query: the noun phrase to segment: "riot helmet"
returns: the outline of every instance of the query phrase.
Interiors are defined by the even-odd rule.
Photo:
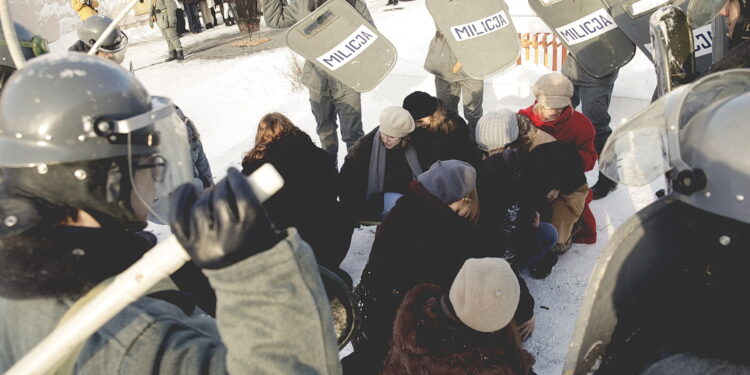
[[[699,209],[746,223],[750,223],[750,208],[744,206],[750,203],[750,150],[745,143],[747,136],[745,125],[747,110],[750,105],[750,69],[734,69],[710,75],[689,85],[684,85],[664,96],[616,130],[605,145],[600,160],[602,173],[620,183],[627,185],[645,185],[667,172],[670,179],[671,196]]]
[[[37,198],[52,205],[82,209],[90,214],[102,224],[117,223],[128,228],[142,228],[155,200],[167,196],[176,185],[191,180],[192,168],[186,131],[170,100],[162,97],[151,97],[133,75],[112,62],[92,56],[74,54],[63,57],[47,56],[33,60],[11,77],[0,100],[0,163],[7,187],[14,194]]]
[[[27,60],[46,53],[49,51],[47,41],[42,37],[35,35],[23,26],[14,22],[15,29],[21,49],[26,60]],[[0,90],[2,88],[9,77],[16,69],[16,65],[12,59],[8,47],[8,40],[7,42],[1,27],[0,30]]]
[[[691,0],[688,6],[688,21],[691,26],[695,28],[700,27],[710,22],[719,15],[722,10],[733,1],[736,1],[737,8],[734,8],[740,13],[733,17],[740,17],[733,26],[734,30],[728,30],[733,34],[746,36],[750,32],[747,28],[748,22],[748,18],[750,11],[750,1],[746,0]],[[743,30],[737,30],[739,26]]]
[[[113,21],[111,18],[100,15],[93,15],[85,20],[80,26],[78,30],[78,36],[80,41],[85,45],[87,50],[91,49],[107,28]],[[128,37],[121,30],[118,25],[112,32],[108,34],[102,44],[98,49],[97,54],[110,59],[118,63],[123,62],[128,45]]]

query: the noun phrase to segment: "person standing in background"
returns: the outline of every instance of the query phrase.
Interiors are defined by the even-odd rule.
[[[99,5],[97,0],[71,0],[71,5],[73,9],[77,12],[81,20],[84,21],[88,18],[98,13],[96,9]]]
[[[176,60],[180,61],[184,59],[183,49],[177,34],[177,24],[176,5],[174,0],[152,0],[151,7],[151,15],[149,19],[149,25],[152,29],[155,22],[161,30],[163,37],[168,45],[169,55],[165,62]]]

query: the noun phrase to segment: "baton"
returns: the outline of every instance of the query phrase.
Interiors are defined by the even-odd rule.
[[[100,328],[127,306],[139,298],[158,282],[177,270],[191,259],[173,234],[166,239],[160,242],[130,267],[115,277],[112,283],[71,317],[57,327],[9,370],[4,375],[46,374],[51,370]],[[279,190],[284,184],[283,178],[271,164],[266,163],[249,176],[248,181],[254,193],[260,202],[264,202]]]
[[[26,63],[17,35],[10,13],[10,9],[7,0],[0,0],[0,21],[8,49],[12,59],[17,69],[22,68]]]
[[[107,36],[115,29],[124,18],[127,14],[131,10],[135,7],[140,0],[132,0],[123,10],[104,31],[95,43],[87,53],[89,55],[95,55],[98,49],[102,44]]]

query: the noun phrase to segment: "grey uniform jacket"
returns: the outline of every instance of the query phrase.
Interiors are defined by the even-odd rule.
[[[273,248],[224,269],[204,271],[217,295],[217,320],[197,309],[188,314],[176,305],[159,299],[143,297],[131,304],[91,337],[86,343],[76,362],[75,373],[82,374],[341,374],[330,308],[311,249],[298,235],[295,229],[289,229],[287,238]],[[4,372],[50,332],[73,302],[50,299],[23,300],[0,299],[0,373]]]
[[[274,28],[284,28],[289,27],[310,14],[316,0],[294,0],[290,5],[283,5],[281,0],[263,0],[263,15],[267,26]],[[309,61],[306,61],[303,67],[302,82],[308,89],[315,93],[323,96],[338,97],[341,89],[348,89],[336,79],[329,75],[322,69],[317,67]],[[374,25],[372,18],[366,4],[363,0],[354,0],[354,7],[367,21]]]
[[[453,52],[445,39],[444,35],[437,30],[435,35],[430,44],[424,66],[425,70],[446,81],[451,82],[455,82],[470,79],[474,79],[464,72],[463,68],[460,66],[459,61]]]
[[[177,7],[174,0],[153,0],[152,6],[156,8],[159,11],[156,15],[156,22],[159,27],[163,29],[168,28],[177,28],[177,20],[176,11]]]
[[[578,63],[569,54],[566,59],[560,72],[572,81],[571,82],[576,86],[589,87],[600,87],[613,85],[618,76],[619,69],[618,69],[608,75],[601,78],[597,78],[591,75]]]

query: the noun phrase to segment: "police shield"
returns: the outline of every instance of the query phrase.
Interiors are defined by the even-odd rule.
[[[568,48],[570,52],[578,63],[592,75],[596,77],[603,77],[628,63],[635,54],[635,45],[619,27],[600,0],[529,0],[529,4],[539,17],[552,29]]]
[[[344,0],[330,0],[290,28],[286,35],[287,46],[347,86],[358,92],[366,92],[372,90],[390,72],[397,60],[397,49],[372,25]]]
[[[661,8],[652,14],[650,20],[650,30],[652,42],[654,49],[654,61],[657,77],[657,97],[661,96],[681,85],[693,81],[695,73],[695,58],[692,31],[687,22],[685,12],[674,6],[667,6]]]
[[[463,69],[468,75],[477,79],[483,79],[514,63],[520,52],[520,43],[517,32],[510,18],[507,6],[503,0],[428,0],[426,4],[428,10],[432,16],[438,30],[444,35],[449,46],[456,57],[461,63]]]
[[[351,340],[359,330],[360,320],[357,307],[355,305],[354,298],[349,286],[335,273],[327,268],[319,265],[319,271],[329,302],[333,316],[334,330],[337,336],[338,346],[339,350],[343,349]]]
[[[651,204],[623,223],[608,242],[592,272],[579,312],[572,339],[565,362],[563,373],[567,375],[589,374],[596,363],[607,364],[608,353],[620,337],[632,338],[640,327],[624,320],[624,312],[632,301],[644,291],[655,286],[651,283],[655,277],[669,268],[669,263],[680,257],[680,253],[687,246],[684,234],[687,229],[683,224],[684,213],[675,206],[682,206],[673,200],[661,199]],[[617,327],[618,331],[626,331],[613,335]]]

